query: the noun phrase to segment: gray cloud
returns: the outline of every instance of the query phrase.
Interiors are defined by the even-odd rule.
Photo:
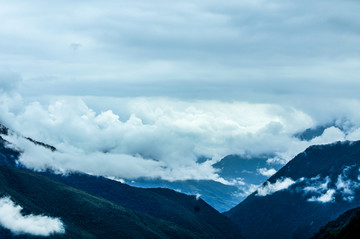
[[[311,2],[265,1],[232,1],[225,3],[210,1],[184,1],[177,3],[161,0],[156,1],[151,4],[145,1],[130,2],[109,1],[105,3],[82,1],[68,1],[44,3],[34,0],[26,3],[18,1],[5,1],[2,5],[3,12],[0,20],[7,23],[0,27],[2,41],[0,48],[3,53],[0,60],[7,67],[25,77],[20,92],[27,95],[59,94],[63,95],[140,96],[156,96],[182,98],[245,100],[265,102],[272,101],[282,102],[289,99],[294,104],[311,96],[315,98],[359,98],[356,90],[359,86],[359,55],[358,46],[359,30],[355,23],[359,21],[359,3],[355,1],[323,1]],[[75,54],[70,46],[75,42],[81,46]]]
[[[22,207],[16,204],[8,197],[2,197],[0,200],[0,225],[9,230],[15,234],[28,234],[36,236],[49,236],[56,233],[65,233],[64,227],[61,221],[57,218],[53,218],[45,216],[25,215],[25,216],[21,214]]]
[[[13,93],[16,89],[17,91],[18,86],[22,79],[21,78],[18,74],[8,71],[0,69],[0,93]]]

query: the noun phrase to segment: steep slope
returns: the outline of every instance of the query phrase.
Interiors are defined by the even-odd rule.
[[[142,178],[134,180],[126,180],[126,183],[130,185],[135,187],[148,188],[157,188],[159,187],[172,189],[179,192],[190,195],[201,195],[201,198],[218,211],[223,212],[228,210],[235,206],[244,198],[240,196],[241,190],[237,186],[231,185],[226,185],[222,183],[216,181],[210,180],[188,180],[169,181],[158,179],[149,179]]]
[[[64,183],[71,187],[70,189],[76,191],[80,198],[85,198],[80,194],[86,194],[85,191],[93,195],[96,200],[104,201],[120,208],[130,213],[137,211],[136,215],[141,216],[140,221],[150,220],[152,224],[157,230],[150,227],[150,231],[158,237],[188,236],[204,238],[241,238],[238,228],[230,219],[215,210],[202,200],[195,197],[186,195],[167,189],[144,189],[132,187],[118,182],[101,177],[97,177],[79,173],[76,173],[65,176],[54,174],[51,172],[36,173],[25,170],[20,170],[22,166],[15,163],[21,152],[6,147],[7,142],[0,137],[0,167],[22,177],[33,176],[27,181],[33,181],[34,176],[38,181],[45,178],[47,183],[51,182],[55,184],[54,178],[59,183],[52,188],[58,188],[57,186],[65,187]],[[11,195],[9,192],[13,189],[15,190],[20,187],[28,191],[36,192],[36,187],[42,183],[34,182],[35,188],[25,180],[21,183],[11,184],[3,190],[4,194]],[[95,210],[98,215],[103,214],[104,224],[110,223],[105,216],[108,211],[101,212],[101,209],[95,208],[87,208],[85,211],[90,213]],[[45,147],[51,150],[56,149],[46,144],[37,141],[29,140],[40,147]],[[57,198],[59,194],[56,190],[57,196],[49,191],[47,196],[49,200],[54,197],[48,204],[52,204]],[[88,216],[79,211],[79,221],[84,222],[83,218]],[[7,230],[0,230],[0,235],[5,235],[9,233]],[[7,176],[3,180],[9,180],[14,176]],[[62,203],[68,203],[68,201],[61,201],[59,207],[63,206]],[[43,197],[41,202],[45,204],[47,199]],[[77,226],[77,219],[74,219],[73,224]],[[130,237],[140,237],[136,233]],[[146,237],[151,237],[151,233],[146,233]],[[71,196],[71,198],[77,198],[76,194]],[[20,195],[26,199],[28,195]],[[101,204],[93,202],[92,204],[100,205]],[[170,228],[164,230],[163,226]],[[28,204],[23,207],[27,208]]]
[[[347,210],[359,206],[360,192],[359,170],[360,164],[360,142],[339,142],[331,145],[313,146],[309,147],[306,151],[298,155],[274,175],[259,189],[238,205],[226,213],[233,221],[239,225],[245,238],[310,238],[321,226],[334,219]]]
[[[58,175],[47,172],[45,175],[51,178],[94,195],[104,198],[121,206],[147,214],[157,218],[164,219],[205,237],[214,238],[240,238],[240,234],[237,226],[229,219],[218,212],[201,199],[196,199],[196,197],[187,195],[163,188],[151,189],[136,188],[116,181],[107,179],[103,177],[97,177],[78,173],[65,176]]]
[[[212,166],[218,170],[219,176],[229,182],[233,182],[233,185],[228,185],[211,180],[195,180],[173,181],[171,182],[159,179],[145,179],[127,180],[126,183],[132,186],[145,188],[154,187],[158,187],[169,188],[187,194],[194,195],[198,194],[209,204],[220,212],[225,212],[235,206],[244,199],[245,199],[248,194],[249,189],[256,185],[262,184],[268,177],[261,174],[258,170],[268,167],[267,160],[274,155],[262,155],[250,158],[238,155],[228,155]],[[271,168],[279,169],[279,165],[271,165]]]
[[[13,201],[20,205],[28,212],[35,214],[44,214],[48,216],[57,217],[61,218],[66,228],[66,234],[60,234],[52,236],[55,238],[171,238],[175,237],[180,238],[184,237],[191,238],[197,236],[173,224],[150,217],[124,208],[118,205],[57,182],[40,175],[24,170],[17,169],[4,165],[0,165],[0,197],[6,196],[10,196]],[[2,233],[8,233],[3,228]]]
[[[312,239],[349,239],[358,238],[360,234],[360,207],[347,211],[341,215],[335,220],[330,222],[326,225],[320,229],[320,231],[316,233]]]

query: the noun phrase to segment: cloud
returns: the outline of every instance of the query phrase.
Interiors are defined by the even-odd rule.
[[[329,176],[328,176],[323,179],[322,179],[319,174],[318,176],[308,179],[304,179],[304,180],[307,185],[307,186],[303,188],[303,190],[305,194],[306,195],[310,194],[312,196],[306,200],[309,202],[314,202],[327,203],[334,202],[335,200],[334,194],[338,192],[334,189],[328,188],[328,187],[331,182],[331,180]]]
[[[310,195],[312,196],[306,200],[312,202],[316,202],[327,203],[335,201],[335,195],[341,196],[342,200],[350,202],[355,199],[355,191],[360,187],[360,183],[359,183],[357,178],[352,179],[347,175],[351,175],[354,170],[358,173],[354,166],[348,166],[344,168],[342,173],[338,175],[335,184],[331,184],[331,180],[329,176],[322,179],[319,175],[315,177],[308,179],[304,180],[307,186],[303,188],[304,195]]]
[[[114,102],[116,106],[111,110],[97,112],[80,98],[61,98],[44,105],[39,102],[24,103],[18,113],[10,113],[6,101],[0,108],[2,117],[15,131],[39,141],[53,145],[60,150],[51,154],[37,151],[30,145],[19,138],[8,139],[25,150],[20,160],[24,164],[32,168],[41,169],[45,167],[52,167],[61,171],[72,170],[78,170],[122,178],[149,177],[159,177],[169,179],[204,179],[215,178],[219,179],[211,164],[230,154],[250,154],[254,155],[272,152],[276,150],[281,151],[288,149],[286,144],[295,132],[304,128],[304,122],[309,125],[313,122],[306,114],[290,108],[283,108],[277,105],[261,104],[253,104],[237,102],[232,103],[199,101],[188,102],[179,100],[146,98],[140,99],[118,99]],[[205,156],[213,160],[199,164],[196,159],[201,156]],[[281,130],[269,130],[269,125],[280,124]]]
[[[268,181],[263,185],[257,189],[256,197],[257,196],[265,196],[270,195],[278,191],[284,190],[288,188],[296,182],[290,178],[283,178],[276,180],[276,182],[275,183],[271,183]]]
[[[288,143],[288,147],[286,151],[276,153],[276,156],[267,160],[267,163],[272,164],[284,164],[288,162],[292,159],[298,154],[306,150],[309,146],[314,145],[323,145],[333,143],[339,141],[343,141],[347,140],[347,135],[337,127],[332,126],[326,129],[325,129],[322,135],[315,138],[309,141],[304,141],[293,139]],[[356,139],[353,136],[352,139]],[[357,138],[358,141],[360,138]]]
[[[343,200],[351,202],[352,201],[355,199],[355,190],[360,187],[360,183],[354,180],[352,180],[347,176],[346,172],[351,169],[351,167],[347,167],[346,169],[345,167],[343,174],[338,175],[337,181],[336,184],[336,188],[339,193],[341,193],[342,197]]]
[[[20,137],[14,137],[7,139],[23,150],[20,160],[25,166],[39,170],[44,170],[49,167],[60,172],[66,172],[73,170],[111,177],[130,179],[141,177],[160,178],[168,180],[205,179],[215,180],[227,184],[235,184],[220,178],[212,164],[229,154],[239,154],[249,157],[264,154],[276,154],[275,158],[269,159],[268,163],[278,160],[282,165],[312,144],[322,144],[346,139],[345,133],[334,127],[327,128],[322,135],[308,142],[293,137],[294,134],[312,126],[314,122],[310,116],[296,109],[272,104],[257,104],[241,102],[201,101],[186,101],[163,98],[118,98],[95,102],[93,97],[55,97],[46,102],[27,101],[19,95],[14,98],[4,96],[0,98],[0,117],[2,122],[20,134],[54,146],[59,150],[55,152],[49,152],[33,145]],[[202,156],[212,159],[201,164],[196,160]],[[261,169],[261,173],[269,175],[275,171],[269,166],[268,171]]]
[[[307,181],[309,185],[305,187],[304,188],[305,193],[317,193],[325,191],[327,191],[328,187],[328,186],[331,181],[330,177],[327,176],[324,180],[320,180],[320,175],[316,176],[318,177],[314,177]]]
[[[334,202],[335,198],[334,199],[334,194],[337,192],[333,189],[330,189],[328,190],[323,194],[318,197],[316,197],[314,196],[309,199],[308,200],[308,201],[313,202],[318,202],[325,203]]]
[[[18,88],[19,84],[22,80],[20,76],[17,74],[9,71],[3,70],[2,71],[0,67],[0,93],[13,93]]]
[[[265,168],[261,168],[257,170],[261,175],[269,177],[273,175],[277,172],[276,170],[272,168],[270,169]]]
[[[359,56],[356,51],[358,27],[355,23],[359,21],[357,10],[359,4],[355,1],[328,2],[323,0],[318,2],[258,1],[252,3],[232,0],[227,2],[205,1],[182,1],[175,4],[170,1],[158,0],[151,4],[144,0],[125,3],[112,0],[105,3],[66,0],[58,3],[41,3],[37,0],[25,2],[19,1],[9,1],[2,4],[1,22],[9,23],[0,27],[2,41],[0,49],[3,54],[0,59],[4,66],[25,76],[20,90],[23,95],[89,95],[123,97],[167,97],[211,99],[289,102],[295,104],[310,103],[319,106],[315,99],[350,98],[358,99]],[[74,54],[72,44],[78,44],[82,47]]]
[[[64,226],[60,219],[45,216],[25,215],[25,216],[21,214],[22,207],[16,204],[8,197],[2,197],[0,200],[0,225],[5,228],[10,230],[13,234],[28,234],[36,236],[49,236],[56,233],[65,233]]]
[[[262,186],[263,185],[247,184],[242,187],[239,187],[239,191],[234,193],[233,195],[242,199],[255,192],[258,188]]]

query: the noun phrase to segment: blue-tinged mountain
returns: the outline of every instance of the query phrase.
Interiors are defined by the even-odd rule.
[[[249,157],[245,157],[240,155],[229,155],[225,157],[215,164],[214,163],[213,167],[219,170],[219,176],[229,181],[236,179],[241,179],[247,184],[259,185],[269,178],[258,171],[260,170],[269,167],[267,160],[275,156],[276,155],[268,155],[264,154],[266,155],[261,155]],[[271,165],[271,167],[275,169],[279,169],[279,165]]]
[[[241,238],[238,228],[231,220],[214,209],[202,200],[193,196],[186,195],[167,189],[144,189],[132,187],[122,183],[101,177],[97,177],[79,173],[75,173],[64,176],[50,172],[36,173],[24,168],[16,162],[21,152],[6,147],[7,142],[0,137],[0,197],[8,196],[27,211],[36,214],[42,214],[61,218],[66,226],[66,235],[53,235],[54,238]],[[27,139],[40,147],[45,147],[52,151],[56,149],[49,145],[34,140]],[[0,225],[0,235],[6,238],[12,234]]]
[[[301,132],[295,134],[294,136],[299,139],[302,140],[309,141],[317,137],[322,135],[326,129],[332,126],[334,126],[334,124],[328,124],[324,125],[320,125],[313,128],[309,128]]]
[[[255,192],[238,205],[226,213],[233,221],[239,225],[245,238],[309,238],[328,222],[335,219],[347,210],[360,206],[360,179],[359,175],[360,161],[360,141],[356,142],[340,142],[328,145],[312,146],[297,156],[270,178]]]
[[[228,185],[212,180],[186,180],[169,182],[169,181],[158,179],[150,179],[142,178],[134,180],[127,180],[126,183],[133,186],[147,188],[157,187],[168,188],[190,195],[199,195],[208,203],[220,212],[224,212],[230,209],[246,198],[250,185],[259,185],[265,181],[268,177],[259,173],[259,169],[268,167],[266,162],[268,158],[273,157],[270,155],[263,155],[249,158],[238,155],[228,155],[212,166],[218,170],[218,175],[229,182],[234,182],[234,185]]]

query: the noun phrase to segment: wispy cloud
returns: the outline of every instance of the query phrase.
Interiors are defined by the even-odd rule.
[[[0,200],[0,225],[9,230],[15,234],[28,234],[36,236],[48,236],[57,233],[65,233],[64,226],[60,219],[43,216],[36,216],[31,214],[29,215],[24,215],[21,213],[22,207],[16,204],[8,197],[2,197]]]

